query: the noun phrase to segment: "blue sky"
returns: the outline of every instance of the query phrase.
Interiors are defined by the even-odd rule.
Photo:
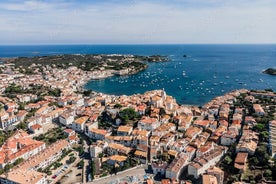
[[[0,45],[11,44],[124,44],[131,44],[188,43],[276,43],[276,4],[276,0],[147,0],[68,0],[0,0]]]

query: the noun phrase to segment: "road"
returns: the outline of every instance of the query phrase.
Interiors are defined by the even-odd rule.
[[[84,152],[83,157],[84,164],[83,171],[83,184],[85,184],[88,178],[88,174],[90,173],[90,168],[89,161],[91,160],[89,148],[89,144],[87,140],[85,138],[83,141]]]
[[[144,166],[133,169],[125,172],[114,175],[104,179],[100,179],[92,182],[88,182],[86,183],[93,184],[119,184],[121,182],[126,182],[130,184],[131,183],[132,183],[130,178],[129,177],[129,176],[133,176],[137,177],[138,180],[142,183],[143,183],[143,176],[147,173],[145,172],[145,168]]]

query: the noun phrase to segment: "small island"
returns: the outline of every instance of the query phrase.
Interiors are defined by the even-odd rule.
[[[274,68],[269,68],[265,70],[264,69],[263,73],[271,75],[276,75],[276,69]]]

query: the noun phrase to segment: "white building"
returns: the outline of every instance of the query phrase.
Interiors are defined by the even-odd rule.
[[[89,118],[88,116],[85,116],[81,117],[73,121],[72,126],[71,128],[76,131],[79,132],[83,132],[84,130],[85,124]]]
[[[59,117],[59,122],[64,125],[66,126],[70,126],[73,122],[74,120],[74,116],[72,114],[68,113],[62,113]]]
[[[155,118],[145,117],[145,116],[138,122],[138,126],[137,124],[139,130],[143,130],[152,131],[158,127],[160,126],[160,122]]]
[[[181,155],[175,158],[169,165],[166,169],[166,175],[165,173],[166,178],[175,179],[179,179],[180,174],[182,173],[184,169],[188,164],[188,157],[186,155],[182,154]]]
[[[206,172],[206,170],[212,166],[215,166],[218,161],[222,158],[226,151],[226,148],[222,147],[219,147],[201,156],[194,159],[192,163],[188,165],[188,174],[193,176],[193,177],[197,179],[202,174]]]

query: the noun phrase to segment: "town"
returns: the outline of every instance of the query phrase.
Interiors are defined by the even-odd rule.
[[[55,65],[39,65],[34,63],[27,68],[16,65],[11,61],[1,65],[0,84],[0,139],[0,183],[16,183],[36,184],[53,183],[157,183],[168,184],[187,183],[219,184],[226,183],[268,183],[276,179],[276,93],[269,89],[263,90],[255,90],[239,89],[213,99],[208,103],[202,106],[179,105],[172,96],[167,95],[164,89],[150,91],[140,94],[118,96],[98,93],[83,89],[84,85],[91,79],[98,79],[113,75],[115,71],[110,72],[107,68],[100,68],[87,71],[80,67],[70,65],[62,68]],[[119,69],[119,74],[128,74],[133,72],[122,73]]]

